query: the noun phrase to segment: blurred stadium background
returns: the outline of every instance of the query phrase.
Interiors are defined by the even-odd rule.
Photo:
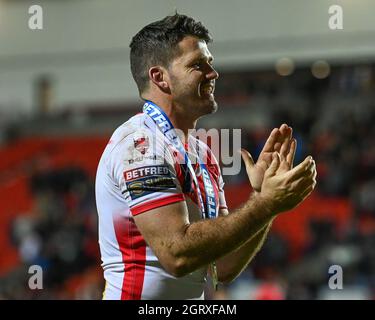
[[[220,77],[216,89],[219,111],[198,124],[207,128],[242,128],[242,144],[256,157],[271,129],[285,122],[292,126],[298,141],[297,162],[310,153],[316,159],[318,171],[318,186],[312,196],[293,212],[278,217],[264,247],[244,273],[234,282],[215,293],[207,287],[207,297],[211,299],[375,299],[375,94],[375,21],[373,17],[375,2],[371,0],[266,0],[199,1],[93,0],[0,0],[0,299],[100,299],[104,287],[97,239],[97,217],[93,187],[97,163],[111,131],[142,108],[135,85],[131,77],[128,58],[130,38],[145,25],[176,11],[193,16],[205,24],[215,38],[211,48]],[[227,203],[234,209],[247,197],[249,190],[246,175],[243,169],[239,175],[225,177]],[[42,266],[44,273],[44,290],[30,290],[28,286],[28,267],[35,264]],[[29,30],[28,25],[28,7],[37,3],[43,7],[43,30]],[[344,290],[328,289],[328,267],[335,264],[343,268]],[[336,4],[343,7],[343,30],[332,30],[328,27],[329,7]]]

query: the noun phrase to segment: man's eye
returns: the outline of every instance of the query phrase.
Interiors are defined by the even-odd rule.
[[[201,68],[201,64],[199,63],[195,64],[192,66],[192,67],[197,70],[199,70]]]

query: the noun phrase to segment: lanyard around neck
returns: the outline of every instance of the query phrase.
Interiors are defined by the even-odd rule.
[[[151,101],[146,101],[143,107],[143,112],[151,117],[163,134],[174,146],[181,154],[184,158],[188,170],[197,190],[199,204],[203,219],[204,218],[215,218],[217,214],[217,208],[214,190],[212,182],[208,172],[207,166],[202,161],[198,154],[198,162],[202,175],[206,197],[207,208],[204,204],[197,178],[190,159],[179,137],[178,136],[174,127],[170,120],[163,110]]]

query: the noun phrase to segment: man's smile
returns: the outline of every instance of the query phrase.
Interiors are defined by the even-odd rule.
[[[213,96],[215,88],[213,84],[209,83],[200,86],[200,94],[202,97],[207,96],[205,97],[209,97]]]

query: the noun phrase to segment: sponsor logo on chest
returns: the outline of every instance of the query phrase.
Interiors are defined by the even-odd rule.
[[[166,166],[145,166],[147,167],[134,168],[136,169],[129,170],[124,172],[124,177],[126,181],[130,181],[144,177],[151,176],[168,176],[170,175],[169,168]]]

